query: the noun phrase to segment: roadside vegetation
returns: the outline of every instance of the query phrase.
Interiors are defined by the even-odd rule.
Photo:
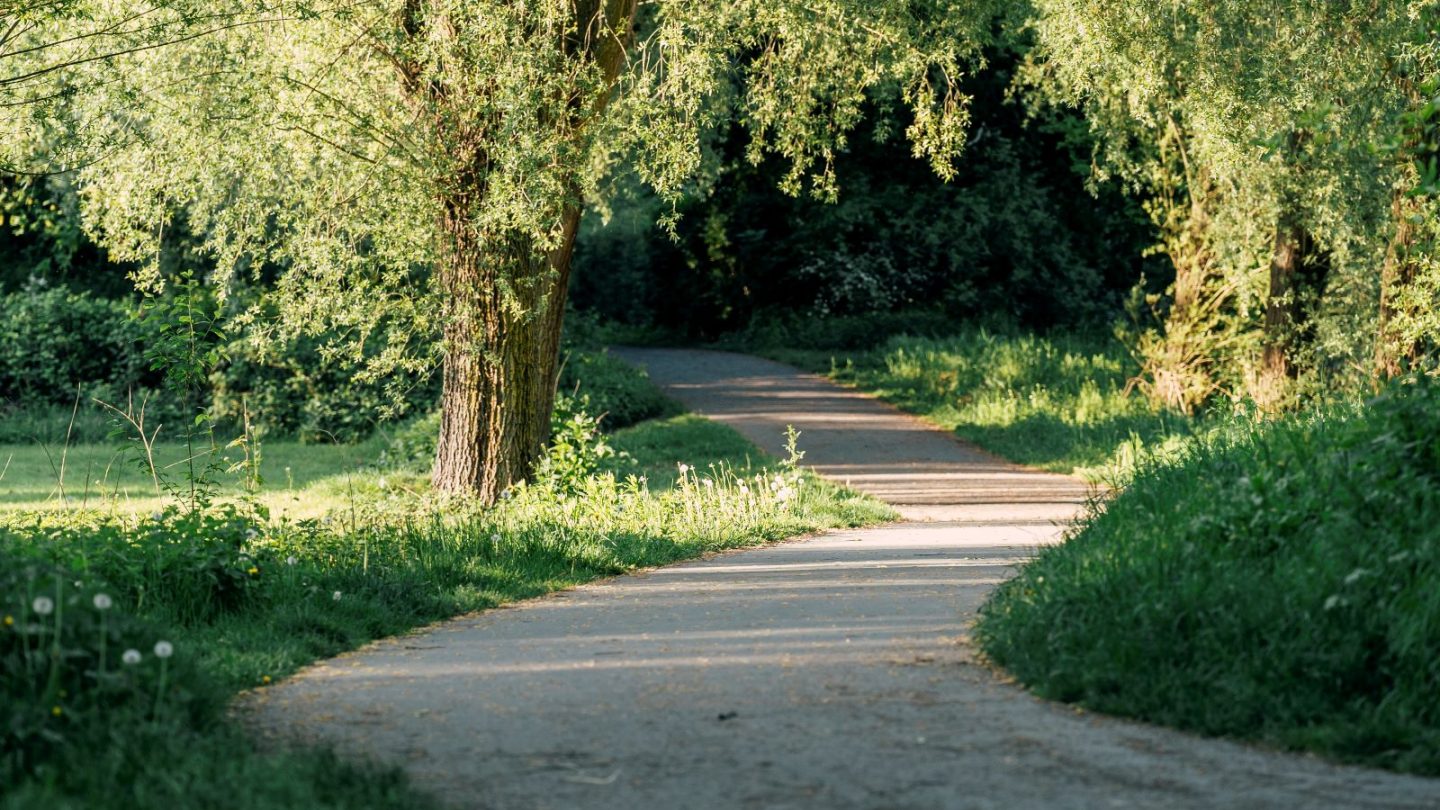
[[[1045,697],[1209,734],[1232,736],[1365,764],[1432,775],[1440,774],[1440,659],[1436,656],[1440,595],[1440,383],[1424,377],[1402,380],[1362,406],[1307,413],[1189,443],[1174,459],[1145,464],[1129,485],[1086,519],[1064,544],[1048,548],[997,591],[983,611],[977,635],[986,654]]]
[[[795,364],[876,395],[1009,460],[1046,470],[1075,474],[1096,483],[1114,484],[1128,475],[1138,459],[1147,454],[1172,452],[1206,422],[1150,402],[1133,388],[1139,367],[1123,345],[1113,337],[1060,333],[1044,336],[1013,330],[991,330],[975,328],[944,337],[896,336],[871,349],[844,351],[771,347],[761,350],[773,358]]]
[[[424,807],[429,805],[391,768],[341,763],[325,751],[259,750],[225,714],[235,693],[272,683],[314,660],[447,617],[534,596],[614,574],[833,526],[859,525],[891,518],[888,508],[816,480],[788,462],[767,459],[730,429],[677,411],[639,372],[601,355],[574,363],[573,393],[556,412],[550,449],[532,483],[515,488],[494,509],[429,495],[424,474],[435,444],[426,419],[365,445],[277,451],[273,458],[308,457],[307,478],[281,491],[298,509],[270,511],[266,490],[248,491],[244,482],[202,481],[198,506],[189,500],[189,482],[177,476],[174,497],[155,499],[147,474],[119,486],[139,490],[140,497],[50,501],[41,508],[0,510],[0,723],[0,775],[5,809],[110,806],[222,808],[309,807]],[[631,415],[632,426],[607,434],[581,404]],[[71,447],[75,459],[102,448]]]

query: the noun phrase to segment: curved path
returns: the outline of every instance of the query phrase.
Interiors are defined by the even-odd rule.
[[[636,574],[457,620],[317,665],[250,700],[258,725],[284,737],[331,742],[344,751],[402,762],[417,782],[457,807],[492,808],[1220,808],[1440,808],[1440,782],[1349,768],[1082,713],[1035,699],[973,663],[964,635],[969,618],[991,588],[1077,509],[1085,488],[1066,477],[1033,473],[989,457],[868,398],[768,361],[713,352],[626,350],[620,356],[649,367],[652,378],[693,409],[733,425],[769,450],[786,423],[803,430],[802,447],[819,471],[891,500],[922,522],[836,533]]]

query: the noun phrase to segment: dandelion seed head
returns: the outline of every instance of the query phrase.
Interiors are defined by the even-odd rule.
[[[96,593],[92,600],[95,608],[102,611],[111,609],[113,603],[111,597],[104,593]]]
[[[37,615],[46,616],[52,613],[54,609],[54,601],[50,598],[45,596],[35,597],[32,603],[32,609]]]
[[[245,535],[247,540],[255,540],[258,536],[258,532],[252,527],[247,529]]]
[[[342,592],[337,590],[337,591],[333,592],[332,597],[332,601],[340,601],[342,597]]]
[[[172,656],[174,651],[173,645],[169,642],[165,640],[159,640],[154,647],[154,653],[158,659],[166,659]]]
[[[295,556],[291,555],[286,558],[286,564],[290,566],[296,565],[299,562]]]
[[[127,665],[133,665],[137,664],[141,661],[142,657],[141,653],[137,650],[132,648],[124,651],[121,658],[122,662]]]

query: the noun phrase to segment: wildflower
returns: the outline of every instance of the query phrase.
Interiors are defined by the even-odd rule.
[[[256,539],[259,533],[252,527],[247,529],[245,535],[247,540],[251,540],[252,541]]]
[[[342,592],[337,590],[332,595],[332,601],[340,601],[342,597]]]
[[[507,488],[507,489],[501,492],[499,497],[503,500],[509,500],[512,496],[511,490]]]
[[[748,495],[750,491],[747,485],[741,484],[739,487],[740,494],[744,495]]]
[[[679,463],[678,468],[679,472],[682,476],[688,473],[692,469],[689,465],[685,463]]]
[[[142,657],[141,653],[137,650],[132,648],[124,651],[121,658],[122,662],[127,665],[133,665],[137,664],[141,661]]]
[[[3,619],[4,626],[9,627],[13,626],[14,622],[14,618],[10,615],[6,615]]]
[[[252,576],[258,575],[259,571],[258,567],[252,565],[247,569],[247,573]]]
[[[709,479],[704,479],[703,482],[704,486],[708,489],[712,489],[714,486],[713,480]]]
[[[270,675],[263,675],[261,681],[262,679],[262,684],[270,684],[272,680]]]
[[[501,539],[499,533],[495,533],[490,536],[489,541],[493,544],[499,545]]]
[[[41,616],[46,616],[53,612],[54,608],[54,601],[48,597],[41,596],[34,599],[32,604],[32,608],[35,613]]]
[[[290,566],[296,565],[298,561],[295,556],[291,555],[286,558],[286,564]]]
[[[795,495],[795,491],[790,486],[784,486],[777,492],[776,496],[779,501],[783,503],[788,501]]]
[[[93,598],[93,603],[95,608],[102,611],[109,610],[113,604],[111,597],[104,593],[97,593]]]
[[[63,710],[59,705],[53,706],[51,712],[53,716],[58,717],[63,716]]]
[[[173,654],[173,647],[171,643],[162,639],[156,643],[154,647],[154,653],[158,658],[163,659],[170,658]]]
[[[153,512],[151,516],[152,520],[158,522],[163,519],[163,513],[158,510]]]
[[[386,489],[388,484],[387,480],[383,475],[378,479],[377,484],[380,489]]]

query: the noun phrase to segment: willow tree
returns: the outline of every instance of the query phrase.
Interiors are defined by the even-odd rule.
[[[1396,53],[1409,41],[1427,3],[1403,0],[1341,2],[1261,0],[1037,0],[1038,64],[1064,97],[1089,109],[1103,141],[1123,143],[1138,139],[1154,145],[1143,162],[1117,162],[1133,181],[1182,176],[1191,201],[1205,204],[1182,218],[1181,231],[1199,225],[1204,237],[1187,241],[1206,252],[1204,263],[1177,265],[1177,300],[1187,271],[1202,267],[1210,288],[1237,296],[1231,308],[1252,315],[1255,348],[1242,375],[1251,394],[1264,404],[1278,404],[1297,369],[1297,359],[1318,342],[1331,341],[1328,351],[1348,354],[1349,366],[1368,352],[1354,336],[1373,334],[1373,312],[1397,166],[1376,153],[1407,106],[1392,76]],[[1154,157],[1179,125],[1185,172],[1167,171]],[[1181,335],[1192,310],[1177,306],[1167,327]],[[1330,307],[1324,332],[1315,318],[1330,302],[1316,300],[1319,288],[1341,306]],[[1367,312],[1370,327],[1346,313]],[[1127,155],[1124,149],[1110,149],[1101,158]]]
[[[207,246],[221,291],[245,273],[281,269],[274,329],[339,328],[361,346],[391,324],[373,372],[439,357],[443,368],[442,418],[433,482],[440,491],[474,493],[487,502],[527,474],[542,448],[553,403],[562,316],[576,226],[606,164],[624,154],[665,198],[675,199],[700,165],[702,133],[729,116],[751,132],[753,157],[775,153],[790,161],[787,189],[834,193],[830,163],[875,91],[902,98],[912,111],[908,137],[943,176],[962,145],[967,109],[956,82],[977,61],[993,12],[986,2],[818,0],[349,0],[153,0],[148,4],[70,0],[61,14],[29,13],[0,53],[0,88],[12,163],[55,155],[33,146],[39,136],[72,144],[67,160],[94,160],[79,170],[88,222],[117,259],[153,260],[178,215]],[[140,283],[161,283],[152,271]]]

